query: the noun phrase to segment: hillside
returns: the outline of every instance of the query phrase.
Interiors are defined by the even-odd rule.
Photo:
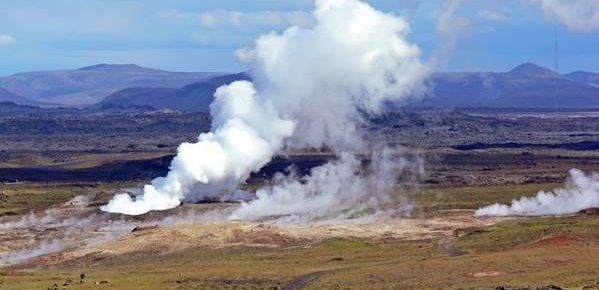
[[[562,75],[543,67],[530,63],[525,63],[507,72],[452,72],[435,74],[428,80],[429,94],[422,97],[411,103],[410,107],[454,108],[458,107],[467,108],[485,107],[492,108],[564,108],[599,107],[599,74],[588,72],[578,72]],[[207,112],[215,91],[218,86],[237,80],[250,79],[246,73],[220,76],[185,86],[179,89],[139,87],[121,90],[109,96],[96,106],[149,106],[159,109],[165,108],[189,111],[198,111]]]
[[[240,73],[211,78],[205,81],[194,83],[183,87],[179,89],[167,88],[154,88],[144,87],[128,88],[117,92],[109,96],[101,102],[91,107],[93,109],[101,109],[112,106],[126,107],[131,106],[149,106],[158,109],[174,109],[178,110],[206,112],[209,110],[209,106],[213,99],[213,95],[217,88],[223,85],[238,80],[246,80],[250,77],[245,73]]]
[[[0,87],[0,102],[11,102],[16,104],[27,105],[43,105],[39,102],[38,102],[25,98]]]
[[[207,112],[215,91],[220,86],[238,80],[250,79],[248,73],[228,74],[200,73],[179,73],[141,67],[136,65],[108,65],[102,64],[71,70],[23,73],[7,77],[0,78],[0,87],[8,89],[0,91],[0,101],[8,101],[28,105],[38,105],[42,102],[48,102],[71,105],[92,105],[91,109],[141,107]],[[562,75],[532,63],[525,63],[507,72],[450,72],[434,74],[428,81],[429,93],[417,99],[408,106],[416,107],[452,108],[456,107],[471,108],[476,107],[499,108],[562,108],[599,107],[599,74],[591,72],[574,72]],[[18,95],[26,96],[32,100],[26,100]]]
[[[141,67],[133,64],[119,65],[100,64],[73,70],[42,71],[21,73],[5,77],[0,77],[0,86],[16,94],[21,95],[36,101],[56,103],[67,105],[88,105],[97,103],[110,94],[123,89],[133,87],[158,87],[177,88],[212,77],[222,75],[215,73],[190,73],[172,72]]]
[[[76,115],[81,113],[81,110],[74,108],[61,108],[57,107],[49,108],[43,108],[38,106],[18,104],[14,102],[10,101],[0,101],[0,114],[4,117],[23,116],[48,117],[52,117],[62,115]]]
[[[577,71],[564,75],[564,76],[572,80],[573,80],[581,82],[594,84],[599,86],[599,73],[581,71]]]
[[[522,108],[580,108],[599,107],[599,86],[592,83],[594,73],[575,73],[563,75],[531,63],[525,63],[508,72],[501,73],[485,72],[474,72],[440,73],[433,76],[430,81],[431,93],[423,97],[421,101],[411,105],[421,107],[457,107]]]

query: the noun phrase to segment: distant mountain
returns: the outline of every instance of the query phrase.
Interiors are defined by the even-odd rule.
[[[17,103],[9,101],[0,101],[0,115],[4,117],[9,116],[38,116],[63,115],[67,114],[71,115],[78,114],[82,111],[75,108],[43,108],[38,106],[26,105],[17,104]]]
[[[577,73],[562,75],[543,67],[530,63],[525,63],[505,73],[477,72],[438,73],[429,80],[430,88],[429,93],[420,101],[411,105],[417,107],[482,107],[497,108],[501,107],[522,108],[578,108],[599,107],[599,86],[593,84],[593,73]]]
[[[20,96],[2,88],[0,88],[0,102],[9,102],[22,105],[41,105],[40,103]]]
[[[520,65],[511,70],[507,74],[513,77],[530,78],[538,79],[545,78],[558,78],[562,77],[557,73],[547,68],[542,67],[533,63],[528,62]]]
[[[138,114],[161,113],[165,113],[169,111],[165,110],[158,110],[150,106],[105,106],[100,109],[96,109],[68,107],[59,107],[55,106],[51,107],[45,106],[43,107],[31,105],[23,105],[8,101],[0,101],[0,116],[4,117],[11,116],[36,116],[34,117],[46,116],[50,117],[55,116],[63,116],[67,115],[72,116],[95,115],[100,114]]]
[[[203,112],[208,112],[210,103],[213,101],[213,95],[218,87],[239,80],[249,80],[249,75],[245,73],[240,73],[215,77],[185,86],[179,89],[167,88],[159,88],[137,87],[124,89],[110,95],[99,103],[90,107],[90,109],[101,110],[108,107],[149,106],[158,109],[173,109],[186,111]]]
[[[592,73],[576,73],[561,75],[551,70],[532,63],[524,63],[507,72],[498,73],[492,72],[462,72],[440,73],[433,75],[429,81],[429,94],[425,95],[420,101],[409,105],[410,107],[465,108],[481,107],[494,108],[576,108],[599,107],[599,85],[593,84],[598,74]],[[109,96],[94,107],[109,106],[149,106],[159,109],[165,108],[189,111],[198,111],[207,112],[213,99],[213,94],[220,85],[227,84],[236,80],[250,79],[246,73],[214,77],[204,81],[188,85],[180,89],[164,88],[153,88],[141,87],[124,89]]]
[[[565,74],[564,77],[575,81],[594,84],[599,86],[599,73],[581,71],[578,71],[567,74]]]
[[[77,71],[104,71],[104,72],[108,71],[119,72],[125,71],[129,72],[150,73],[168,73],[167,71],[156,69],[143,67],[133,64],[99,64],[95,65],[84,67],[77,69]]]
[[[41,102],[49,102],[72,105],[91,105],[91,110],[128,110],[169,109],[207,112],[213,99],[213,94],[219,86],[238,80],[249,80],[248,74],[188,73],[171,72],[129,64],[119,65],[99,64],[74,70],[48,71],[24,73],[0,78],[0,93],[0,101],[10,101],[18,104],[37,105]],[[599,74],[592,72],[577,72],[561,75],[551,70],[532,63],[524,63],[507,72],[451,72],[434,74],[429,80],[429,93],[418,102],[411,104],[412,107],[442,107],[446,108],[459,107],[470,108],[474,107],[551,108],[599,107]]]
[[[214,77],[224,75],[217,73],[192,73],[172,72],[142,67],[132,64],[119,65],[99,64],[74,70],[41,71],[21,73],[0,78],[0,87],[35,101],[56,103],[68,105],[88,105],[97,103],[107,96],[122,89],[134,87],[154,87],[177,88]]]

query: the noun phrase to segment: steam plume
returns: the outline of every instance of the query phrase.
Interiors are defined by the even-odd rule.
[[[304,220],[326,218],[336,218],[341,215],[349,217],[363,214],[373,210],[383,210],[382,207],[394,201],[389,192],[396,184],[399,175],[417,172],[421,163],[399,157],[393,150],[386,149],[381,152],[372,154],[370,163],[364,170],[357,156],[347,153],[341,153],[339,159],[319,167],[314,168],[309,175],[299,178],[293,174],[289,176],[278,176],[274,181],[273,185],[262,188],[256,192],[257,199],[243,204],[231,214],[230,219],[256,220],[261,218],[275,216],[284,216],[288,219],[300,218]],[[393,208],[399,213],[411,210],[411,206],[407,204],[401,208]]]
[[[478,209],[474,215],[478,216],[499,216],[518,215],[533,216],[566,214],[575,213],[585,209],[599,207],[599,176],[596,172],[588,175],[577,169],[570,169],[570,177],[566,182],[565,188],[557,189],[552,192],[541,191],[534,197],[524,197],[512,201],[511,205],[496,204]],[[567,26],[570,30],[587,32],[599,29],[599,2],[594,0],[573,0],[569,1],[557,0],[531,0],[540,4],[545,14],[549,17],[554,19]]]
[[[118,194],[102,210],[133,215],[143,214],[151,210],[163,210],[176,207],[184,200],[197,200],[233,191],[239,183],[244,181],[252,171],[259,169],[269,161],[274,153],[281,147],[283,139],[290,136],[293,130],[293,122],[281,118],[270,102],[257,95],[252,83],[245,81],[240,81],[218,88],[215,94],[215,100],[211,106],[211,113],[213,117],[212,132],[200,134],[197,143],[184,143],[179,146],[177,155],[172,162],[167,176],[154,179],[151,184],[145,186],[142,195],[138,195],[134,200],[127,194]]]
[[[575,213],[585,209],[594,208],[599,207],[599,174],[595,173],[586,176],[582,171],[573,168],[570,172],[570,176],[564,188],[554,190],[553,192],[547,192],[541,191],[534,197],[523,197],[518,200],[513,200],[511,205],[496,204],[479,209],[475,213],[476,216],[498,216],[519,215],[530,216],[566,214]]]
[[[135,227],[162,226],[166,227],[173,224],[198,223],[220,220],[225,220],[230,214],[232,210],[227,208],[214,209],[210,211],[184,210],[163,218],[150,218],[142,220],[121,218],[116,220],[106,215],[98,215],[87,206],[94,196],[89,195],[85,196],[78,196],[58,208],[52,208],[40,213],[33,213],[16,218],[12,217],[6,217],[0,218],[0,234],[3,238],[4,243],[0,249],[0,267],[22,263],[28,260],[49,254],[55,254],[67,250],[73,250],[89,248],[119,239],[130,233]]]
[[[366,4],[356,0],[318,0],[313,14],[314,24],[309,28],[291,27],[279,34],[272,32],[257,39],[254,48],[243,50],[243,58],[251,62],[253,82],[236,82],[218,89],[210,111],[213,117],[212,132],[200,135],[198,143],[181,145],[166,177],[157,178],[144,187],[143,194],[133,199],[126,194],[117,195],[103,210],[128,214],[142,214],[150,210],[161,210],[175,207],[185,200],[198,200],[230,193],[254,171],[259,170],[285,145],[298,148],[328,146],[338,152],[356,152],[364,147],[358,128],[362,112],[378,112],[383,100],[404,98],[422,89],[422,81],[428,70],[420,61],[420,49],[404,39],[409,31],[409,24],[401,18],[378,11]],[[352,169],[351,157],[341,157],[347,161]],[[268,195],[264,189],[259,196],[264,197]],[[340,170],[326,167],[323,171]],[[294,182],[286,182],[291,188]]]

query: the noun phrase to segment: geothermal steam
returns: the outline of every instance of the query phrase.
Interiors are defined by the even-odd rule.
[[[594,208],[599,207],[599,174],[593,173],[590,175],[586,175],[581,171],[573,168],[570,172],[570,178],[568,179],[564,188],[554,190],[553,192],[547,192],[541,191],[534,197],[523,197],[517,200],[513,200],[511,205],[494,204],[477,210],[475,216],[497,216],[520,215],[528,216],[551,215],[566,214],[575,213],[585,209]]]
[[[309,175],[300,177],[294,175],[282,176],[276,176],[272,186],[263,187],[256,192],[257,199],[242,203],[242,206],[234,211],[229,219],[256,220],[264,217],[285,216],[287,221],[348,217],[358,216],[372,212],[385,211],[385,206],[394,202],[387,193],[394,187],[400,175],[405,177],[418,172],[422,169],[420,161],[406,159],[393,150],[384,148],[382,151],[374,153],[370,157],[370,163],[364,168],[357,156],[347,153],[341,153],[339,159],[313,169]],[[399,208],[393,208],[395,214],[410,211],[411,207],[408,203]]]
[[[512,201],[511,205],[494,204],[477,210],[475,216],[498,216],[521,215],[527,216],[554,215],[575,213],[585,209],[599,207],[599,174],[595,173],[588,175],[577,169],[571,169],[569,178],[565,187],[549,192],[540,191],[535,197],[523,197]],[[574,0],[570,1],[554,0],[532,0],[541,4],[544,12],[549,16],[556,19],[572,30],[589,32],[599,29],[599,2],[592,0]]]
[[[102,210],[134,215],[153,210],[162,210],[175,207],[184,201],[193,201],[219,197],[231,193],[246,180],[251,172],[259,170],[285,145],[295,148],[312,148],[326,146],[333,149],[341,158],[313,171],[308,180],[278,178],[275,185],[258,191],[258,199],[244,206],[232,217],[255,218],[252,209],[272,213],[308,212],[313,206],[329,207],[335,205],[333,198],[345,194],[335,183],[359,182],[366,193],[372,184],[382,191],[389,187],[360,174],[355,153],[366,149],[359,132],[360,122],[364,113],[378,112],[383,100],[404,98],[421,90],[423,79],[427,72],[426,66],[420,62],[420,49],[405,39],[409,29],[408,23],[401,18],[375,10],[371,6],[356,0],[318,0],[313,12],[314,24],[309,28],[291,27],[280,33],[273,32],[257,38],[254,48],[243,50],[244,59],[250,62],[253,82],[236,82],[218,89],[211,110],[213,121],[211,132],[200,135],[197,143],[181,144],[166,177],[157,178],[144,187],[143,194],[132,198],[127,194],[118,195]],[[363,201],[367,198],[362,193],[347,198],[342,204],[347,208],[349,204]],[[281,208],[294,203],[296,210],[281,211]],[[389,176],[373,170],[381,179]],[[357,182],[349,177],[359,177]]]
[[[272,156],[281,146],[283,139],[291,135],[294,125],[292,121],[281,119],[269,100],[261,99],[257,94],[252,83],[245,81],[238,81],[218,89],[215,94],[215,100],[211,105],[211,113],[213,117],[212,132],[200,134],[197,143],[184,143],[179,146],[177,155],[172,162],[167,176],[154,179],[150,184],[145,186],[142,195],[138,195],[134,201],[127,193],[117,195],[102,210],[134,215],[142,214],[152,210],[163,210],[177,207],[184,199],[199,200],[234,191],[238,184],[246,179],[251,172],[258,169],[268,162]]]

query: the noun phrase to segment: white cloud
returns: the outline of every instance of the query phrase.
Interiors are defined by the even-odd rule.
[[[499,22],[503,22],[509,20],[509,17],[503,13],[498,11],[486,10],[482,10],[477,13],[477,16],[482,19]]]
[[[6,34],[0,34],[0,45],[9,45],[15,43],[15,39],[11,36]]]
[[[255,54],[254,50],[251,49],[246,47],[247,48],[242,48],[235,51],[235,55],[236,59],[240,61],[245,63],[249,63],[255,59]]]
[[[294,27],[260,36],[255,42],[253,53],[248,51],[244,57],[253,58],[250,71],[255,82],[239,81],[219,88],[210,107],[212,118],[212,132],[200,134],[197,143],[182,143],[167,175],[156,179],[144,187],[144,193],[132,199],[128,194],[117,195],[103,210],[131,214],[140,214],[152,210],[162,210],[178,206],[183,201],[198,201],[219,197],[224,193],[234,193],[237,186],[267,163],[285,144],[295,148],[331,148],[337,153],[345,152],[340,161],[313,171],[310,179],[297,181],[291,180],[257,194],[259,200],[244,207],[244,214],[237,217],[252,219],[257,215],[268,213],[263,208],[277,211],[284,208],[290,214],[305,215],[314,211],[344,213],[365,204],[376,205],[384,201],[387,191],[394,185],[403,162],[384,152],[381,157],[391,162],[371,162],[372,169],[363,176],[355,176],[362,166],[356,154],[365,152],[367,147],[360,132],[364,111],[377,113],[387,99],[406,99],[421,91],[430,68],[421,62],[421,52],[418,46],[408,41],[409,25],[404,19],[379,11],[358,0],[317,0],[314,12],[314,25],[305,29]],[[244,15],[234,14],[234,22],[242,19]],[[364,196],[364,192],[375,192],[379,195]],[[299,198],[288,194],[300,193]],[[208,23],[214,25],[214,19],[210,18]]]
[[[437,9],[435,20],[435,29],[438,36],[441,40],[436,47],[431,58],[431,64],[435,66],[440,66],[445,64],[455,49],[458,39],[465,34],[466,31],[471,28],[472,24],[471,21],[460,13],[459,9],[464,1],[462,0],[447,0]]]
[[[241,46],[251,42],[253,38],[251,34],[233,33],[235,32],[224,33],[220,31],[199,31],[190,33],[189,38],[190,42],[196,45],[219,47],[226,47],[232,49],[235,47]]]
[[[222,10],[215,10],[200,14],[199,19],[201,25],[205,27],[228,26],[242,27],[246,28],[261,27],[276,27],[295,26],[306,27],[313,23],[313,18],[309,13],[302,11],[263,11],[247,13],[238,11]]]
[[[599,30],[599,1],[595,0],[531,0],[540,4],[546,16],[566,26],[572,31],[587,32]]]
[[[461,0],[446,0],[438,13],[436,19],[436,29],[438,33],[447,37],[454,37],[464,30],[471,26],[471,22],[466,18],[459,15],[457,11],[463,1]]]
[[[175,10],[163,11],[157,14],[159,20],[177,24],[188,25],[197,25],[200,18],[200,16],[198,13],[184,12],[174,9]]]

